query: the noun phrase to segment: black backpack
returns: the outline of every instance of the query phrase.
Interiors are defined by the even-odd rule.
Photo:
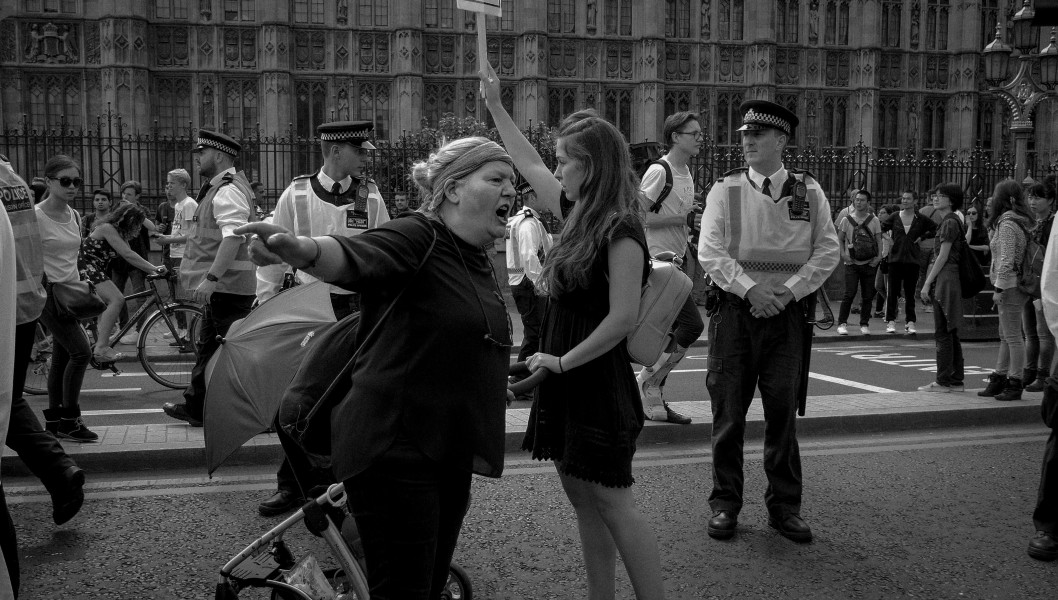
[[[878,246],[876,238],[867,227],[874,215],[869,214],[865,220],[861,223],[857,223],[850,214],[845,217],[854,227],[850,249],[850,254],[853,260],[859,261],[872,259],[876,257],[878,253]]]
[[[665,183],[657,199],[653,202],[649,208],[650,212],[659,213],[662,204],[671,192],[673,185],[673,178],[670,165],[665,161],[660,159],[652,161],[646,165],[643,174],[644,175],[651,165],[658,165],[662,166],[665,172]]]

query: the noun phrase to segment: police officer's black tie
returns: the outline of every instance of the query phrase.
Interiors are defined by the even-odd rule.
[[[767,196],[771,197],[771,185],[770,178],[766,177],[763,183],[762,188],[762,193]]]
[[[331,193],[336,199],[340,194],[341,192],[340,185],[337,181],[336,183],[334,183],[331,189]]]
[[[207,194],[211,187],[211,183],[207,182],[201,188],[195,201],[200,203]]]

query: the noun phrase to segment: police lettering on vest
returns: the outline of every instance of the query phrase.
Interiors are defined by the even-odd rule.
[[[11,225],[15,243],[16,305],[16,324],[23,324],[34,320],[40,315],[46,300],[46,293],[42,283],[43,267],[42,245],[31,192],[23,179],[14,172],[9,162],[0,157],[0,196]]]

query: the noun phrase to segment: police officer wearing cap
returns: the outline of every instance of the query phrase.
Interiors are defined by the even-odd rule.
[[[389,221],[389,214],[376,184],[363,176],[362,171],[369,151],[376,150],[370,141],[374,128],[370,121],[346,121],[322,124],[317,129],[323,155],[323,165],[315,174],[296,177],[279,198],[271,222],[303,236],[321,236],[326,235],[353,236]],[[257,300],[263,303],[281,290],[285,274],[293,270],[286,265],[271,265],[259,268],[257,276]],[[332,302],[338,320],[347,315],[356,307],[351,305],[352,293],[331,285]],[[298,270],[294,275],[300,284],[315,281],[313,277]]]
[[[528,195],[536,196],[530,184],[524,182],[516,188],[522,207],[511,213],[506,226],[505,244],[506,262],[509,286],[523,325],[524,336],[517,360],[522,363],[538,349],[542,318],[546,303],[545,296],[538,292],[542,274],[544,258],[553,245],[552,238],[537,212],[524,204],[534,202]]]
[[[296,177],[279,198],[271,222],[305,237],[332,235],[350,237],[390,221],[387,209],[374,182],[363,177],[362,170],[368,151],[376,149],[369,141],[374,128],[370,121],[348,121],[323,124],[317,128],[324,160],[323,165],[315,174]],[[277,491],[258,506],[259,512],[264,516],[278,515],[297,507],[313,486],[333,483],[333,477],[326,471],[315,469],[296,443],[285,435],[281,427],[275,427],[286,454],[277,474]],[[286,278],[295,277],[301,284],[317,280],[303,271],[294,271],[286,264],[259,266],[257,273],[257,301],[264,302],[280,291]],[[337,319],[341,320],[358,308],[356,294],[335,286],[330,286],[331,303]],[[253,240],[250,244],[260,244],[260,240]]]
[[[197,335],[198,355],[189,384],[184,393],[184,404],[165,403],[162,410],[171,417],[188,422],[193,426],[201,426],[205,396],[205,368],[210,358],[219,347],[218,337],[223,337],[233,322],[246,316],[253,305],[256,281],[254,264],[250,261],[245,237],[234,233],[236,228],[256,219],[252,188],[244,173],[235,169],[234,160],[241,150],[241,144],[225,134],[200,129],[194,151],[199,174],[207,180],[197,196],[198,207],[192,220],[180,273],[182,288],[188,290],[193,300],[203,305],[204,314]]]
[[[839,245],[824,190],[810,174],[783,167],[782,153],[799,121],[795,114],[767,100],[743,102],[742,147],[747,166],[730,172],[714,184],[708,195],[699,243],[699,260],[712,281],[722,290],[718,307],[711,313],[707,384],[712,410],[713,489],[708,500],[713,514],[706,531],[717,540],[733,537],[743,503],[743,449],[746,418],[756,387],[760,388],[765,415],[764,466],[769,483],[765,495],[770,525],[792,541],[810,542],[811,530],[801,517],[802,477],[795,422],[799,401],[798,383],[812,333],[806,326],[806,303],[838,265]]]

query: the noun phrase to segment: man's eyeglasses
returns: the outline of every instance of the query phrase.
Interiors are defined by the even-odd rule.
[[[79,177],[72,178],[68,177],[61,177],[59,178],[51,178],[51,179],[59,182],[62,187],[80,187],[83,183],[83,179]]]
[[[682,131],[676,133],[682,134],[689,135],[693,136],[695,140],[700,141],[704,140],[704,135],[703,131],[699,130],[700,131]]]

